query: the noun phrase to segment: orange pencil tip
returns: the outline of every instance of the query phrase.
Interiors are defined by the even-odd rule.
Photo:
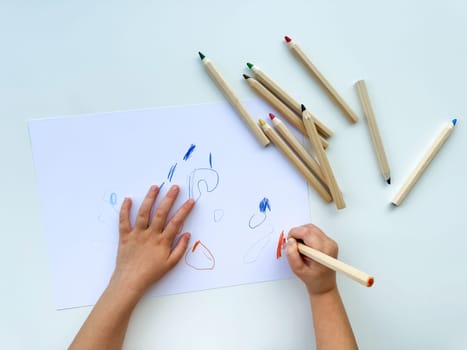
[[[374,278],[372,277],[370,277],[367,282],[367,287],[371,287],[374,283]]]

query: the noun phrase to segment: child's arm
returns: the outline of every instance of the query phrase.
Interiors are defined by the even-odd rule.
[[[120,215],[120,232],[116,266],[108,286],[102,295],[70,346],[70,350],[85,349],[121,349],[128,324],[133,309],[149,287],[159,280],[178,263],[186,250],[190,236],[188,233],[183,234],[173,249],[172,247],[175,237],[182,228],[184,222],[194,206],[194,201],[191,199],[185,202],[166,225],[167,217],[180,191],[177,186],[173,186],[155,211],[154,216],[150,217],[151,211],[159,191],[158,186],[152,186],[140,207],[134,227],[131,226],[130,219],[131,200],[127,198],[122,205]]]
[[[337,258],[338,247],[336,243],[324,234],[320,229],[313,225],[306,225],[290,230],[286,250],[287,257],[291,268],[296,275],[302,280],[307,288],[312,309],[313,321],[315,332],[316,342],[316,346],[318,350],[335,349],[358,349],[356,341],[336,284],[335,272],[314,261],[307,257],[300,255],[298,251],[297,240],[301,240],[306,245],[321,251],[326,254]]]

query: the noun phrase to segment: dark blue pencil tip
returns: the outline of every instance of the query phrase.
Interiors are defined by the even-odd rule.
[[[202,61],[205,57],[205,55],[203,53],[199,52],[198,53]]]
[[[457,122],[457,118],[456,118],[452,120],[452,124],[455,126]]]
[[[391,178],[389,178],[386,180],[387,184],[389,184],[390,186],[391,182]]]

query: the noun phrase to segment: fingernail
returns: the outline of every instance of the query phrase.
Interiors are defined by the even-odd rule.
[[[287,239],[287,245],[291,245],[296,243],[296,240],[292,237],[288,238]]]
[[[172,186],[170,191],[173,192],[179,191],[177,190],[179,189],[178,185],[174,185]]]

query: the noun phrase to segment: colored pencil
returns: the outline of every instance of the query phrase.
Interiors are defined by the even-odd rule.
[[[360,80],[355,83],[358,93],[361,104],[367,121],[368,127],[381,172],[385,181],[389,184],[391,183],[390,168],[383,145],[379,130],[371,103],[369,97],[365,81],[364,80]]]
[[[251,63],[246,63],[249,69],[254,72],[256,78],[260,82],[275,95],[286,105],[300,117],[301,117],[301,104],[292,97],[273,80],[261,69],[257,66]],[[318,130],[320,134],[326,138],[332,137],[333,131],[321,121],[315,117],[315,122]]]
[[[298,249],[300,253],[321,264],[337,272],[340,272],[344,274],[354,280],[365,286],[370,287],[374,284],[374,277],[334,258],[320,251],[310,247],[302,243],[298,243]]]
[[[326,154],[319,140],[318,134],[310,112],[302,104],[303,120],[311,144],[314,149],[320,165],[322,171],[326,180],[326,183],[331,193],[332,197],[335,202],[337,209],[341,209],[345,208],[345,203],[341,192],[339,188]]]
[[[332,98],[344,113],[346,117],[351,123],[355,123],[359,120],[355,113],[348,105],[329,82],[323,75],[316,67],[302,50],[297,43],[293,41],[289,36],[285,36],[285,40],[289,48],[292,52],[304,65],[321,84],[327,92]]]
[[[270,113],[269,116],[275,129],[281,136],[291,147],[295,152],[313,172],[317,176],[319,180],[326,184],[326,180],[322,172],[318,163],[310,154],[300,142],[293,134],[283,122],[277,117],[274,114]]]
[[[288,122],[304,135],[306,136],[306,131],[302,119],[295,114],[294,112],[272,93],[257,80],[245,74],[242,75],[251,88],[260,96],[265,100],[282,115],[286,118]],[[321,141],[324,148],[328,148],[328,141],[320,135]]]
[[[425,154],[417,166],[413,171],[392,201],[392,205],[398,206],[402,203],[420,178],[428,166],[437,154],[452,133],[457,122],[457,119],[453,119],[449,124],[445,126],[435,141],[429,149]]]
[[[323,185],[316,177],[307,167],[280,136],[276,131],[263,120],[259,118],[259,124],[269,139],[290,162],[302,175],[307,181],[316,191],[320,195],[323,200],[327,202],[331,202],[332,198],[327,189]]]
[[[199,53],[202,62],[210,75],[217,84],[233,107],[237,110],[243,120],[249,128],[253,133],[258,141],[262,146],[266,146],[269,144],[269,140],[258,126],[253,120],[245,108],[221,75],[214,65],[213,62],[200,52]]]

